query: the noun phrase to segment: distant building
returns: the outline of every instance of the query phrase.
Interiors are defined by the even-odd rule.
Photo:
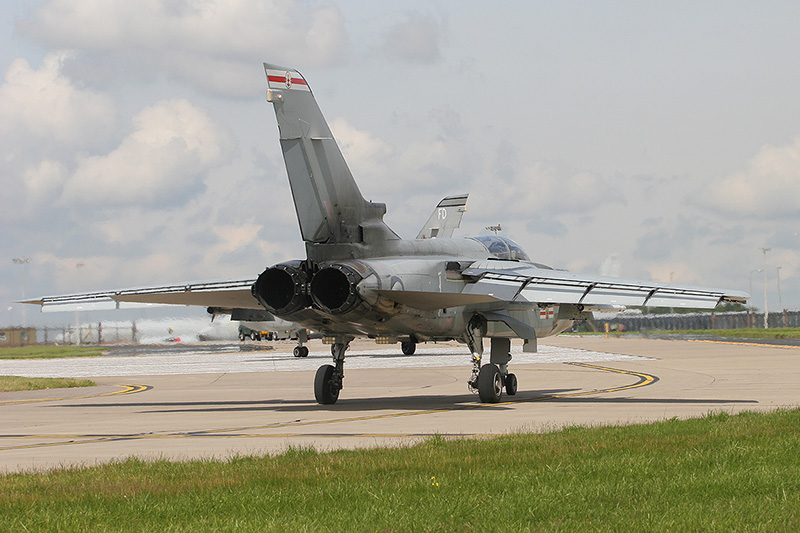
[[[0,347],[13,347],[36,344],[37,340],[36,333],[36,329],[31,327],[13,327],[0,329]]]

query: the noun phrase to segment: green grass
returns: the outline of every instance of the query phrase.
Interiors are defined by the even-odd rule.
[[[71,388],[96,386],[93,381],[84,379],[60,378],[32,378],[13,376],[0,376],[0,392],[36,390],[59,388]]]
[[[743,328],[739,329],[708,329],[686,330],[657,330],[637,331],[612,331],[607,334],[612,337],[623,337],[627,335],[667,335],[671,334],[680,335],[713,335],[721,337],[735,338],[768,339],[800,338],[800,328],[771,328],[767,329],[759,328]],[[598,336],[605,335],[605,332],[595,332],[563,333],[560,335],[591,336]]]
[[[414,447],[319,453],[312,448],[295,448],[278,457],[238,457],[226,461],[148,462],[132,459],[109,465],[36,474],[10,474],[0,477],[0,531],[372,531],[799,531],[800,526],[800,409],[767,414],[713,415],[686,421],[671,420],[649,425],[597,428],[576,427],[545,434],[519,434],[484,440],[447,440],[439,436]]]
[[[22,359],[45,358],[56,358],[77,357],[98,356],[103,355],[105,349],[95,346],[61,346],[39,345],[31,345],[20,347],[4,347],[0,348],[0,359]]]
[[[722,337],[737,338],[764,339],[800,338],[800,328],[771,328],[767,329],[759,328],[744,328],[740,329],[724,329],[702,330],[652,330],[647,333],[652,334],[675,334],[698,335],[706,335],[710,334]]]

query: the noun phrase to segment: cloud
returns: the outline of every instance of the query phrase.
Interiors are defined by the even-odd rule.
[[[62,203],[121,205],[164,204],[185,203],[186,197],[196,193],[208,171],[230,160],[233,154],[233,141],[223,128],[214,122],[203,112],[185,100],[172,100],[160,102],[146,108],[133,119],[135,130],[122,141],[117,148],[105,155],[84,157],[78,161],[76,169],[65,186]]]
[[[703,188],[695,198],[697,203],[713,208],[723,213],[738,216],[757,217],[763,219],[777,219],[800,216],[800,135],[787,145],[778,147],[767,145],[762,147],[756,155],[748,161],[745,169],[723,178],[713,181]]]
[[[433,138],[418,139],[396,148],[368,131],[358,129],[344,119],[338,118],[330,122],[330,127],[355,178],[365,195],[372,191],[379,193],[381,198],[401,192],[406,196],[415,192],[437,188],[449,190],[449,184],[463,181],[472,175],[472,163],[474,159],[466,145],[455,139]]]
[[[3,83],[0,87],[0,142],[3,146],[3,157],[0,161],[0,171],[4,176],[4,193],[0,198],[0,220],[24,220],[28,223],[39,217],[33,208],[48,205],[59,196],[74,160],[75,154],[103,150],[113,142],[119,121],[116,105],[109,96],[101,92],[80,86],[63,74],[64,65],[75,55],[65,52],[47,54],[38,68],[32,67],[27,60],[19,58],[13,61],[6,70]]]
[[[383,50],[390,59],[402,62],[416,64],[435,64],[442,58],[439,47],[443,32],[440,22],[431,16],[411,12],[406,14],[406,20],[395,25],[388,31],[383,46]]]
[[[38,202],[46,200],[51,200],[57,196],[60,191],[65,178],[66,173],[63,164],[58,161],[48,159],[42,161],[37,165],[26,169],[23,176],[25,186],[27,193],[27,197],[34,202]]]
[[[625,203],[625,199],[622,193],[598,173],[576,170],[563,163],[548,161],[536,161],[523,166],[515,161],[515,157],[502,157],[498,155],[498,161],[503,161],[503,167],[498,167],[504,182],[502,187],[498,187],[495,180],[484,179],[479,181],[476,191],[485,211],[495,213],[503,213],[505,217],[514,217],[521,220],[540,220],[545,216],[550,217],[568,214],[589,214],[602,206]],[[562,225],[552,220],[549,233],[561,235]],[[507,143],[503,143],[498,150],[503,154],[513,154],[513,148]]]
[[[462,123],[460,114],[454,110],[449,105],[445,105],[432,109],[429,114],[436,122],[444,134],[450,137],[460,140],[464,138],[465,133],[465,129]]]
[[[51,47],[80,49],[87,52],[85,66],[107,78],[112,71],[121,76],[132,70],[139,72],[160,72],[214,94],[232,97],[250,96],[263,87],[258,70],[252,67],[263,61],[310,67],[335,63],[342,57],[348,41],[342,14],[337,6],[329,2],[309,2],[298,0],[207,0],[200,2],[165,0],[143,0],[137,3],[118,0],[49,0],[34,10],[32,17],[17,24],[18,31]]]
[[[697,242],[706,242],[714,238],[722,228],[710,223],[707,219],[696,216],[690,216],[679,214],[675,220],[663,221],[649,227],[637,240],[634,256],[638,258],[650,261],[658,261],[667,259],[677,252],[687,249]]]
[[[535,234],[541,234],[553,237],[565,237],[569,232],[568,228],[563,224],[554,218],[547,216],[538,216],[535,212],[531,212],[528,217],[528,221],[525,225],[525,230],[530,233]]]
[[[97,91],[79,87],[71,80],[62,74],[63,65],[75,55],[65,52],[47,54],[39,69],[35,69],[24,59],[15,59],[6,71],[4,84],[0,88],[0,134],[6,147],[10,145],[20,152],[30,149],[41,152],[57,146],[65,146],[73,148],[89,148],[104,143],[115,127],[118,119],[115,105],[110,97]]]
[[[354,175],[365,176],[374,176],[382,174],[385,170],[389,159],[394,155],[394,150],[389,144],[366,131],[358,129],[343,118],[337,118],[328,123],[347,162]]]

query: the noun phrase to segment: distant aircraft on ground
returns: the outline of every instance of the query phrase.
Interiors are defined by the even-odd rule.
[[[268,102],[273,104],[278,124],[280,142],[307,257],[266,268],[255,280],[202,283],[46,298],[28,301],[46,306],[112,298],[116,302],[201,305],[237,314],[266,310],[276,316],[324,335],[332,344],[333,364],[320,366],[314,381],[314,395],[320,404],[335,404],[343,387],[345,352],[353,338],[368,337],[384,342],[402,342],[404,352],[410,353],[418,342],[454,340],[465,343],[472,354],[472,373],[467,383],[483,402],[499,402],[503,392],[517,394],[517,378],[509,370],[511,338],[523,339],[523,352],[537,352],[537,338],[558,334],[594,310],[630,306],[713,308],[722,302],[745,302],[749,296],[745,292],[695,287],[573,273],[531,261],[522,248],[510,239],[496,235],[453,239],[447,224],[439,227],[440,234],[423,230],[417,239],[403,240],[383,222],[386,205],[364,200],[304,77],[294,69],[265,64]],[[490,361],[483,360],[484,339],[490,339]]]
[[[293,323],[284,321],[278,318],[273,320],[263,321],[215,321],[204,328],[196,335],[199,341],[232,341],[237,340],[241,342],[252,341],[263,341],[296,340],[300,341],[294,352],[295,357],[304,357],[309,354],[302,344],[313,337],[307,330]]]

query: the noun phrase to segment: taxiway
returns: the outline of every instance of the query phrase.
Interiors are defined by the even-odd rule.
[[[356,342],[347,355],[345,387],[337,404],[323,407],[314,401],[312,384],[316,367],[329,361],[329,347],[312,342],[310,358],[292,358],[290,343],[271,350],[101,357],[54,360],[1,361],[0,375],[93,377],[97,388],[0,393],[0,471],[21,471],[120,460],[130,456],[179,460],[281,452],[290,446],[314,446],[317,450],[410,444],[435,435],[447,438],[488,436],[520,431],[541,431],[571,425],[632,423],[697,416],[716,411],[766,410],[796,407],[800,402],[800,349],[795,347],[627,338],[559,337],[542,341],[540,354],[523,354],[516,345],[510,367],[519,379],[519,393],[493,405],[480,404],[465,386],[471,367],[466,347],[454,345],[420,345],[415,356],[402,356],[398,347]]]

